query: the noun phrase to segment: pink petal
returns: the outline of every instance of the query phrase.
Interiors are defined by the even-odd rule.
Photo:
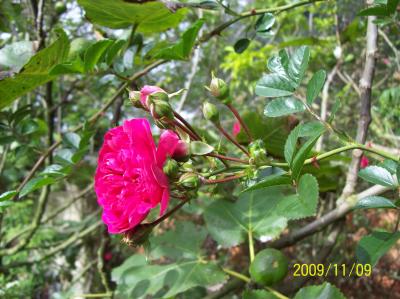
[[[141,102],[144,107],[148,107],[147,102],[147,97],[151,94],[158,92],[164,92],[164,90],[159,87],[155,86],[152,86],[146,85],[140,90],[141,94]]]

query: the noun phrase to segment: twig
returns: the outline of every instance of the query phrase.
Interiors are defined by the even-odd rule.
[[[228,133],[223,128],[219,123],[215,123],[215,125],[222,134],[231,142],[244,153],[248,156],[250,156],[248,151],[243,147]]]
[[[248,127],[245,123],[241,117],[239,113],[236,109],[236,108],[231,105],[233,104],[227,104],[227,106],[235,116],[236,118],[239,122],[241,126],[245,131],[251,143],[252,139],[251,133]]]

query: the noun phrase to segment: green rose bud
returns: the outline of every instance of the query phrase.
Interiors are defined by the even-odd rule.
[[[150,105],[150,112],[154,119],[161,119],[163,118],[167,120],[173,120],[174,116],[172,108],[169,102],[161,100],[153,100],[151,104]]]
[[[172,159],[168,159],[164,165],[163,170],[163,171],[168,177],[173,178],[177,178],[179,171],[180,168],[178,162]]]
[[[141,102],[141,92],[139,91],[129,91],[129,99],[134,107],[142,109],[144,108]]]
[[[219,123],[219,112],[216,106],[208,102],[205,102],[203,105],[203,114],[206,119],[209,120],[214,123]]]
[[[188,189],[197,189],[200,185],[200,180],[198,176],[194,173],[185,173],[180,177],[179,182],[180,185]]]
[[[212,79],[209,88],[208,88],[213,96],[220,100],[225,104],[226,104],[230,103],[229,94],[229,89],[227,85],[222,79],[215,77],[214,73],[212,73]]]
[[[249,145],[250,161],[250,162],[257,165],[263,164],[268,161],[267,160],[267,151],[266,151],[264,142],[259,139],[254,141]]]

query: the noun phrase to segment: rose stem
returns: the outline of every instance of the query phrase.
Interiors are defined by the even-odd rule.
[[[175,111],[173,112],[175,117],[179,119],[190,131],[199,139],[197,140],[201,140],[201,138],[192,126],[177,112]]]
[[[245,148],[240,145],[237,141],[224,130],[220,124],[216,123],[215,125],[223,135],[235,145],[248,156],[249,156],[249,154]]]
[[[250,131],[248,127],[244,122],[239,113],[236,109],[236,108],[231,105],[233,104],[227,104],[226,106],[228,107],[235,116],[238,121],[245,131],[248,137],[250,142],[252,141],[252,137]]]
[[[190,200],[186,198],[186,199],[181,202],[173,208],[173,209],[169,211],[158,219],[148,224],[154,226],[155,226],[162,222],[164,220],[172,215],[176,212],[184,205]]]
[[[211,180],[212,179],[201,178],[202,182],[206,184],[212,184],[228,182],[234,180],[239,179],[243,177],[247,176],[247,174],[241,174],[239,175],[235,175],[219,179]]]
[[[244,164],[248,164],[248,161],[233,157],[226,156],[214,153],[210,153],[206,155],[208,156],[215,157],[215,158],[227,160],[236,162]]]

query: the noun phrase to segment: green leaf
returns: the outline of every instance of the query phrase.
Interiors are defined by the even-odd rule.
[[[272,100],[266,105],[264,111],[264,115],[268,117],[278,117],[288,115],[295,113],[304,111],[305,107],[303,103],[299,100],[293,97],[286,97],[284,98],[280,98]]]
[[[105,39],[97,42],[89,47],[85,52],[84,57],[84,68],[85,72],[88,72],[93,71],[95,66],[99,63],[101,58],[104,57],[105,54],[108,49],[114,42],[110,40]]]
[[[301,125],[299,125],[291,131],[286,141],[284,149],[284,154],[286,162],[291,166],[295,154],[297,150],[297,143],[299,136]]]
[[[176,222],[176,229],[167,231],[161,235],[155,236],[151,236],[149,240],[151,245],[150,259],[155,260],[163,257],[167,257],[175,261],[178,261],[184,259],[197,259],[198,256],[202,255],[201,247],[206,237],[207,233],[204,227],[196,227],[192,222],[184,221]]]
[[[308,65],[310,54],[309,47],[307,46],[302,46],[298,48],[297,48],[294,53],[290,58],[288,68],[288,74],[291,79],[298,84],[302,81],[303,78]]]
[[[306,94],[307,104],[311,105],[321,91],[324,85],[326,78],[326,72],[323,70],[319,70],[319,71],[315,73],[309,82],[307,86],[307,90]]]
[[[317,132],[317,134],[316,134],[310,138],[307,142],[305,142],[297,152],[294,158],[290,167],[292,171],[292,179],[297,180],[304,165],[304,161],[307,159],[309,154],[322,133],[323,132]]]
[[[214,148],[206,143],[199,141],[192,141],[190,144],[190,153],[196,155],[205,155],[212,152],[214,149]]]
[[[200,29],[204,23],[204,20],[198,20],[188,29],[184,32],[180,40],[176,44],[163,48],[159,50],[154,54],[154,58],[158,59],[179,60],[185,60],[189,58],[191,52],[196,40],[196,38]]]
[[[248,47],[250,44],[250,40],[246,38],[242,38],[244,39],[240,39],[235,43],[234,48],[235,52],[239,54],[243,53]]]
[[[66,143],[74,148],[78,149],[79,147],[80,142],[81,138],[78,134],[71,132],[69,132],[64,135],[64,140]]]
[[[245,290],[242,295],[242,299],[276,299],[277,297],[271,293],[267,291],[263,290]]]
[[[246,192],[261,189],[268,187],[274,186],[285,185],[290,185],[291,183],[291,178],[288,176],[284,175],[280,174],[270,175],[264,178],[264,179],[245,189],[241,192]]]
[[[386,198],[379,196],[367,196],[367,197],[360,199],[355,206],[354,209],[361,209],[380,208],[397,208],[395,204],[393,202]]]
[[[396,170],[396,174],[398,183],[400,186],[400,162],[398,162]]]
[[[29,61],[17,75],[0,81],[0,92],[1,96],[0,109],[1,109],[11,104],[14,100],[41,85],[53,79],[54,77],[48,74],[52,67],[64,61],[69,51],[69,42],[65,32],[61,30],[57,30],[59,37],[55,42],[46,48],[40,51],[29,60]]]
[[[393,233],[382,231],[374,231],[373,233],[362,238],[359,243],[356,249],[356,256],[359,263],[366,264],[370,264],[373,268],[379,260],[400,238],[400,232]]]
[[[389,13],[390,14],[394,14],[396,11],[397,7],[399,4],[400,0],[387,0],[387,10]]]
[[[114,59],[125,45],[127,44],[127,41],[123,40],[116,40],[109,48],[106,54],[106,58],[105,61],[109,66],[113,61]]]
[[[335,118],[335,116],[338,111],[341,107],[341,103],[340,98],[336,98],[335,101],[335,102],[331,110],[331,113],[328,120],[328,123],[332,123]]]
[[[184,17],[187,11],[186,9],[181,9],[173,13],[162,3],[157,1],[149,1],[145,3],[133,3],[128,1],[118,0],[108,1],[110,0],[78,0],[78,3],[84,8],[87,18],[93,23],[116,29],[119,28],[125,28],[137,24],[137,31],[145,33],[162,32],[170,28],[176,27]]]
[[[216,264],[202,260],[192,260],[164,265],[155,265],[147,264],[144,256],[140,255],[134,255],[112,271],[112,279],[117,285],[115,293],[115,298],[148,298],[150,295],[153,298],[171,298],[178,294],[197,286],[204,286],[213,285],[224,282],[227,277]]]
[[[62,177],[63,177],[68,173],[66,168],[65,167],[58,164],[53,164],[48,166],[39,174],[42,176],[49,176],[57,178]]]
[[[325,131],[325,127],[321,122],[317,121],[311,121],[313,122],[308,122],[300,125],[299,137],[311,137],[316,135],[317,134],[323,134]]]
[[[298,219],[306,217],[315,216],[318,202],[319,194],[318,189],[318,183],[315,177],[310,174],[305,174],[299,179],[297,194],[295,195],[286,197],[285,200],[281,200],[276,208],[276,212],[288,219]]]
[[[272,74],[268,74],[263,76],[256,84],[255,93],[260,96],[271,97],[282,97],[289,96],[293,94],[295,90],[291,81],[284,77],[278,74],[274,73]]]
[[[263,34],[266,32],[270,31],[270,30],[273,26],[275,22],[275,18],[273,14],[269,13],[265,13],[267,14],[263,14],[257,21],[255,25],[255,29],[257,34]]]
[[[277,206],[278,202],[285,198],[282,187],[277,186],[250,192],[242,193],[237,201],[233,203],[226,200],[217,200],[207,207],[204,216],[208,230],[211,235],[221,246],[228,247],[237,245],[246,241],[249,230],[257,240],[268,241],[277,237],[286,228],[287,220],[275,212],[274,208]]]
[[[54,76],[66,74],[76,74],[83,73],[85,72],[84,65],[84,64],[80,57],[77,57],[76,59],[70,62],[67,62],[56,65],[50,70],[49,75]]]
[[[359,177],[370,183],[376,184],[388,187],[395,188],[397,185],[394,179],[389,171],[384,168],[377,166],[369,166],[359,171]]]
[[[0,201],[0,212],[4,211],[2,210],[14,204],[16,202],[7,200],[5,201]]]
[[[294,298],[295,299],[311,299],[309,298],[316,299],[346,299],[346,298],[341,292],[339,289],[329,283],[326,282],[321,285],[308,286],[301,289],[297,292]]]
[[[5,66],[10,68],[14,71],[18,72],[29,60],[34,54],[33,42],[29,41],[18,41],[20,42],[15,42],[4,46],[0,51],[0,66]]]
[[[377,16],[381,17],[390,16],[390,12],[387,10],[387,6],[385,5],[378,5],[370,7],[369,7],[360,11],[357,15],[360,16]]]
[[[1,194],[0,197],[0,201],[6,201],[14,197],[18,192],[15,190],[11,190],[13,191],[8,191]]]
[[[396,169],[398,164],[394,161],[390,159],[385,159],[385,160],[379,163],[378,166],[381,167],[385,168],[387,170],[392,174],[396,174]]]
[[[42,187],[55,183],[56,181],[54,178],[50,177],[38,177],[33,179],[32,179],[29,181],[27,183],[22,189],[20,192],[19,196],[20,198]]]

